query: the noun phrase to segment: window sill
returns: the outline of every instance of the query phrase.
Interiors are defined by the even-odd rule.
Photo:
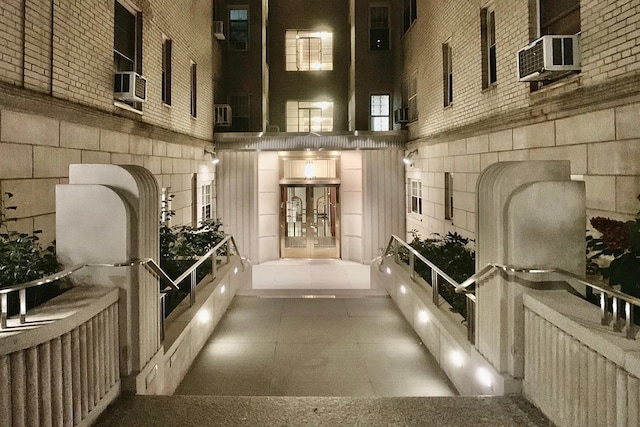
[[[497,89],[498,84],[499,83],[495,82],[493,83],[487,87],[482,89],[481,93],[486,94],[490,94],[494,93]]]
[[[143,112],[125,103],[115,100],[114,101],[114,106],[120,109],[126,110],[133,113],[137,114],[141,116],[143,115]]]
[[[172,107],[172,105],[170,104],[168,104],[164,102],[162,102],[162,107],[164,108],[171,109]]]

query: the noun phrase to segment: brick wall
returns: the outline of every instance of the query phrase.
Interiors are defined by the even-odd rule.
[[[418,0],[418,19],[402,39],[404,59],[401,75],[396,82],[396,92],[402,79],[418,69],[418,120],[408,126],[410,147],[420,149],[413,166],[407,169],[407,177],[422,180],[424,205],[423,215],[407,214],[407,230],[418,229],[423,238],[434,232],[456,231],[473,238],[475,233],[475,184],[480,173],[486,166],[497,161],[547,159],[570,160],[573,177],[586,181],[588,218],[599,215],[620,219],[630,219],[640,208],[636,197],[640,191],[640,152],[638,148],[640,109],[639,36],[640,4],[636,1],[608,1],[586,0],[581,2],[582,72],[532,93],[529,83],[518,82],[516,72],[516,52],[530,41],[532,2],[527,0],[455,1],[442,2]],[[497,84],[488,89],[482,90],[480,11],[484,6],[496,11]],[[442,46],[446,41],[453,47],[454,102],[450,107],[443,107]],[[444,172],[453,173],[454,220],[444,219]]]

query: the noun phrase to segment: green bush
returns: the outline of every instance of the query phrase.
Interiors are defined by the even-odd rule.
[[[47,276],[58,272],[61,268],[56,259],[54,246],[50,246],[44,249],[40,246],[38,234],[42,231],[36,230],[33,234],[21,233],[9,229],[8,224],[14,220],[6,218],[6,210],[16,210],[16,206],[6,206],[6,201],[14,196],[10,193],[5,193],[2,202],[0,218],[0,287],[6,287],[21,284]],[[62,293],[66,288],[63,284],[56,282],[49,284],[31,288],[27,290],[27,309],[30,309]],[[13,291],[9,296],[9,313],[12,315],[18,312],[18,293]]]
[[[409,245],[458,283],[462,282],[475,273],[475,253],[469,246],[472,240],[464,237],[457,233],[447,233],[444,237],[435,233],[436,238],[421,240],[416,232],[412,232],[414,238]],[[442,283],[439,287],[439,293],[452,307],[453,311],[459,313],[466,319],[466,296],[462,294],[457,294],[452,286]],[[417,259],[414,265],[416,273],[431,285],[431,268]],[[408,264],[408,252],[401,256]]]
[[[176,279],[193,265],[199,257],[205,254],[219,243],[225,236],[220,219],[212,219],[203,221],[196,227],[186,225],[173,227],[169,226],[166,221],[160,223],[160,266],[172,279]],[[167,316],[188,294],[190,286],[190,278],[186,278],[179,285],[180,290],[169,292],[165,298],[165,312]],[[197,270],[197,282],[201,281],[207,274],[211,273],[211,262],[204,262]],[[175,213],[171,211],[165,214],[167,218],[171,218]]]

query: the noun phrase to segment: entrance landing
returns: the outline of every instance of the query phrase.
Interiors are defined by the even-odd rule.
[[[286,289],[294,290],[307,289],[322,290],[331,289],[338,290],[361,289],[371,289],[369,265],[335,259],[281,259],[283,260],[272,261],[252,266],[253,272],[253,281],[252,286],[253,290]]]

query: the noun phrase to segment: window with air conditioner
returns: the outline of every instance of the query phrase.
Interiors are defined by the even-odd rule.
[[[326,31],[296,30],[287,30],[285,33],[285,71],[329,71],[333,69],[333,33]]]
[[[403,28],[404,32],[408,31],[412,24],[417,18],[417,0],[404,0],[403,21]]]
[[[370,129],[373,131],[386,131],[390,130],[390,115],[391,111],[390,102],[390,95],[386,94],[375,94],[370,96]]]
[[[329,101],[287,101],[286,105],[287,117],[287,132],[329,132],[333,131],[333,102]]]
[[[249,9],[247,5],[242,7],[234,7],[229,9],[229,46],[230,50],[239,51],[245,51],[249,49]]]
[[[369,12],[369,32],[370,50],[390,50],[390,45],[389,13],[389,6],[385,4],[380,5],[378,4],[370,5]]]
[[[142,14],[123,5],[116,0],[114,7],[114,99],[124,102],[137,109],[141,109],[140,102],[146,101],[146,80],[142,75]]]
[[[481,27],[481,42],[482,64],[482,88],[485,89],[489,88],[497,82],[497,67],[496,46],[495,11],[484,8],[480,11]]]

